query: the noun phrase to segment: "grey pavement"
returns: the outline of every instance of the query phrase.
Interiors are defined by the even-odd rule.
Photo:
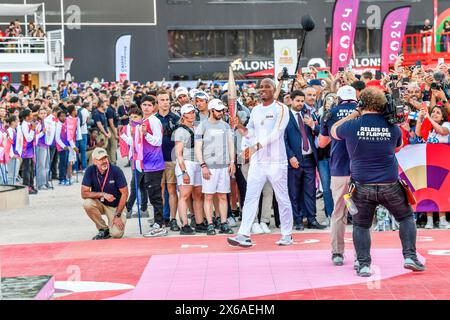
[[[0,211],[0,245],[70,242],[90,240],[97,232],[95,226],[87,216],[84,211],[82,206],[83,202],[80,195],[82,176],[79,174],[79,182],[71,186],[58,186],[57,181],[54,181],[55,190],[41,191],[38,195],[30,196],[30,207],[23,209],[4,211]],[[138,219],[132,219],[127,221],[125,238],[140,238]],[[324,219],[323,202],[321,199],[318,204],[318,219],[321,223]],[[119,164],[124,171],[128,181],[131,180],[131,168],[124,168],[124,161],[120,159]],[[142,219],[142,225],[144,233],[148,231],[149,227],[148,219]],[[301,233],[316,232],[330,232],[326,231],[307,230]],[[273,233],[279,233],[281,230],[272,228]],[[179,233],[170,233],[170,236],[179,236]],[[152,217],[152,210],[150,206],[149,211]]]

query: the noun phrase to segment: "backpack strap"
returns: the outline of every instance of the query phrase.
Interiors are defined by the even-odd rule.
[[[194,137],[194,131],[190,128],[183,124],[179,124],[178,127],[178,128],[182,128],[189,132],[191,136],[191,147],[189,148],[193,149],[195,144]]]

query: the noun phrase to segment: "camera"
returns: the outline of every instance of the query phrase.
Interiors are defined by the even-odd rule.
[[[282,81],[287,81],[293,79],[297,78],[295,77],[297,76],[293,76],[289,75],[288,69],[289,68],[285,67],[284,66],[282,75],[280,79]]]
[[[433,82],[430,87],[431,87],[432,90],[442,90],[444,89],[441,83]]]
[[[392,88],[392,94],[387,94],[386,96],[387,102],[384,114],[383,113],[384,118],[388,121],[388,123],[392,125],[404,123],[406,119],[405,107],[402,102],[400,96],[400,90],[397,88]]]
[[[398,81],[399,78],[398,75],[391,75],[390,78],[391,81]]]

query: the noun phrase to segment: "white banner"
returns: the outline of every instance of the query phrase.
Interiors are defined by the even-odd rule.
[[[297,53],[298,47],[298,43],[297,39],[286,39],[284,40],[275,40],[274,43],[275,70],[275,80],[278,86],[278,75],[282,72],[284,67],[287,67],[290,75],[296,75],[296,69],[298,58]]]
[[[131,35],[126,35],[119,38],[116,43],[116,81],[124,82],[126,80],[130,80],[130,55],[131,39]]]

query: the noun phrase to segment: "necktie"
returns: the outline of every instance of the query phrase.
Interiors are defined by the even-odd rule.
[[[297,114],[298,118],[298,121],[299,127],[302,137],[302,141],[303,151],[307,152],[309,149],[309,143],[305,127],[302,117],[300,113]]]

